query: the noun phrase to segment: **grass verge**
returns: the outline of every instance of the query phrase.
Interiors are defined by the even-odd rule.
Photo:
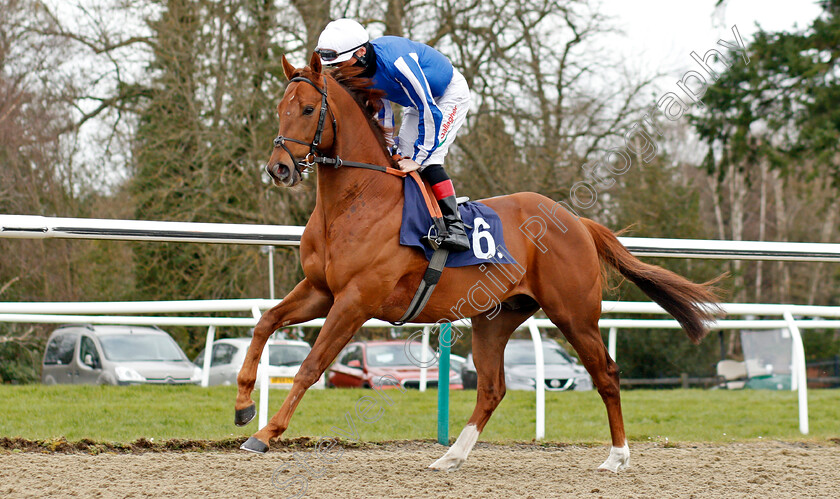
[[[234,444],[257,430],[255,421],[243,428],[232,425],[236,387],[154,386],[121,387],[80,386],[4,385],[0,387],[0,437],[46,442],[84,442],[135,445],[137,441],[160,442],[173,439],[177,442],[212,441]],[[629,441],[683,442],[724,442],[767,439],[799,441],[840,441],[840,390],[809,390],[810,434],[805,436],[798,432],[797,396],[794,392],[677,390],[634,390],[622,392],[623,411]],[[310,390],[299,406],[285,437],[289,439],[347,434],[357,436],[360,442],[435,439],[437,391],[388,391],[390,405],[372,390]],[[546,393],[546,441],[582,444],[609,442],[609,431],[604,406],[596,392]],[[480,438],[488,442],[520,442],[534,440],[535,401],[533,392],[511,392],[507,394]],[[450,406],[450,436],[456,437],[472,412],[476,391],[453,391]],[[271,390],[270,413],[278,410],[287,392]],[[367,422],[362,422],[357,411],[373,400],[379,403],[368,407]]]

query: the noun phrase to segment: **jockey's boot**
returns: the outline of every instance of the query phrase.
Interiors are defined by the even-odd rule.
[[[454,187],[448,175],[441,164],[431,164],[421,169],[420,174],[430,185],[441,210],[445,231],[440,234],[441,238],[439,246],[452,252],[459,252],[468,250],[470,246],[465,227],[458,210]]]
[[[456,197],[453,194],[437,201],[442,213],[447,232],[440,242],[439,246],[452,252],[460,252],[469,250],[470,246],[463,222],[458,211]]]

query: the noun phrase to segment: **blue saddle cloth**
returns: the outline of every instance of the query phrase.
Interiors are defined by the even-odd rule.
[[[467,202],[459,206],[460,215],[464,223],[474,228],[466,230],[472,249],[462,252],[453,252],[448,255],[445,267],[459,267],[489,263],[504,264],[515,264],[516,262],[506,249],[501,220],[494,210],[479,202]],[[427,235],[434,222],[429,212],[419,186],[412,178],[404,177],[404,194],[405,198],[400,235],[400,245],[416,247],[424,251],[426,258],[430,260],[434,251],[422,242],[421,238]]]

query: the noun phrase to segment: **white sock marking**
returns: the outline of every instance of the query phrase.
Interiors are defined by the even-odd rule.
[[[600,465],[598,469],[608,470],[616,473],[629,467],[630,457],[629,447],[625,439],[625,443],[623,447],[611,447],[610,455],[604,463]]]
[[[455,471],[459,469],[476,443],[479,433],[475,425],[470,424],[463,429],[456,441],[442,457],[429,466],[430,469],[441,471]]]

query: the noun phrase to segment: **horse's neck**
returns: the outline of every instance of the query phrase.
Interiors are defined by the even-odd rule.
[[[402,190],[398,183],[401,179],[392,175],[372,170],[345,166],[337,168],[320,164],[318,174],[317,206],[322,210],[326,221],[334,219],[351,210],[354,218],[360,219],[366,212],[377,213],[394,208],[402,199]],[[387,166],[387,162],[365,159],[363,155],[343,154],[339,152],[338,154],[343,160]]]
[[[328,222],[341,215],[354,206],[353,218],[362,218],[367,211],[382,216],[382,211],[394,208],[402,199],[401,179],[392,175],[368,169],[344,166],[337,168],[330,166],[318,165],[318,180],[317,205],[323,212],[325,220]],[[384,166],[389,166],[388,158],[364,117],[359,113],[358,119],[339,123],[338,129],[339,135],[333,154],[344,160]]]

